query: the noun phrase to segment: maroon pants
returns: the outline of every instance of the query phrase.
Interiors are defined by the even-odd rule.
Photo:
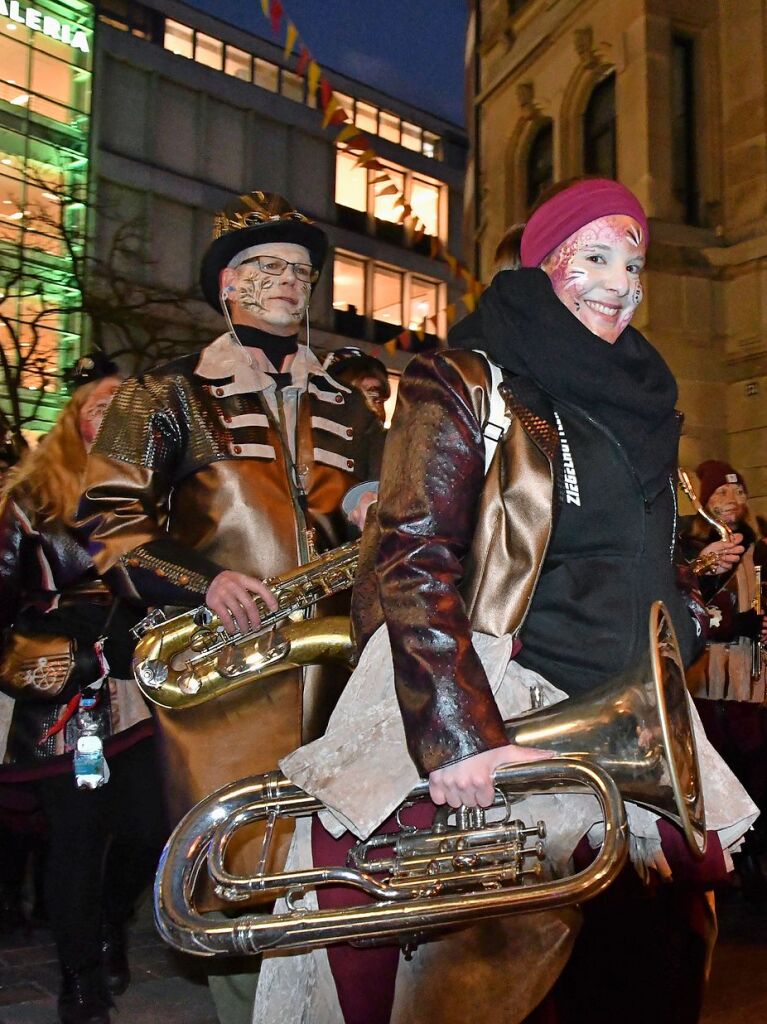
[[[695,1024],[699,1017],[704,989],[704,973],[711,937],[705,890],[723,877],[723,860],[717,835],[709,834],[709,852],[702,864],[690,860],[680,834],[671,825],[659,822],[663,848],[677,881],[675,885],[644,886],[630,864],[607,892],[584,906],[584,924],[567,967],[543,1003],[526,1019],[525,1024],[632,1024]],[[345,1024],[389,1024],[393,1003],[400,946],[390,945],[362,948],[345,945],[328,947],[328,956]],[[311,835],[314,866],[342,865],[356,840],[349,832],[335,841],[315,818]],[[372,902],[366,895],[344,887],[327,887],[317,891],[320,909],[335,909]],[[405,823],[425,828],[432,821],[434,806],[426,802],[402,813]],[[593,854],[585,841],[576,852],[576,864],[581,869]],[[376,831],[380,834],[398,830],[393,816]]]

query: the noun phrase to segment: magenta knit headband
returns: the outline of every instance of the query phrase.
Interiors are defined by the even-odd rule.
[[[523,267],[538,267],[546,257],[570,236],[592,221],[609,215],[626,215],[635,219],[641,226],[646,243],[649,239],[648,223],[643,208],[634,194],[618,182],[608,179],[588,179],[578,182],[549,199],[532,214],[525,227],[521,242],[521,261]]]

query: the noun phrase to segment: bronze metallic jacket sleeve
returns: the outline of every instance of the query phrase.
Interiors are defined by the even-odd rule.
[[[413,359],[401,380],[396,413],[385,446],[378,511],[381,535],[377,565],[379,593],[391,640],[396,686],[411,756],[422,774],[507,742],[502,721],[484,671],[471,643],[471,628],[459,590],[462,568],[475,529],[478,501],[484,485],[484,443],[481,428],[461,377],[444,357],[436,355]]]
[[[210,581],[222,568],[167,534],[165,528],[176,464],[186,442],[186,427],[180,400],[171,380],[150,388],[141,381],[132,378],[121,386],[108,411],[88,462],[84,493],[78,510],[78,531],[85,541],[98,572],[117,594],[153,605],[176,604],[193,606],[201,603]]]

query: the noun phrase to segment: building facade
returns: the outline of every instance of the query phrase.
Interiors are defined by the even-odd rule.
[[[756,511],[767,515],[767,47],[767,3],[763,0],[539,0],[475,0],[467,69],[471,111],[469,134],[472,145],[467,181],[465,218],[467,246],[477,274],[486,281],[492,273],[494,248],[507,226],[524,220],[538,193],[549,183],[587,172],[617,177],[637,194],[651,217],[651,239],[645,296],[636,324],[662,351],[680,382],[680,407],[685,415],[681,459],[692,468],[703,458],[726,458],[744,472]]]
[[[33,426],[43,430],[65,398],[57,374],[92,343],[93,317],[85,317],[66,253],[87,243],[94,267],[180,299],[181,305],[155,303],[152,315],[168,320],[165,336],[178,324],[172,341],[182,348],[195,348],[223,329],[223,321],[202,303],[196,282],[201,257],[210,240],[214,212],[235,195],[255,188],[282,193],[327,230],[334,250],[312,301],[312,343],[322,350],[352,345],[379,355],[395,371],[405,365],[412,350],[440,345],[447,333],[447,310],[465,290],[444,261],[433,258],[433,240],[460,255],[467,138],[460,128],[325,68],[337,100],[376,151],[388,182],[334,142],[341,126],[325,128],[316,100],[281,48],[174,0],[99,0],[95,5],[74,0],[46,0],[33,6],[10,0],[0,1],[0,295],[17,264],[24,264],[23,278],[46,283],[20,294],[16,304],[20,331],[43,336],[45,378],[26,372],[21,397],[38,401]],[[88,189],[88,204],[61,203],[69,184]],[[99,325],[98,340],[110,342],[110,325]],[[13,361],[11,338],[2,337],[3,352]],[[402,213],[405,202],[425,231]],[[143,362],[153,361],[150,343]],[[4,300],[0,321],[10,309]]]
[[[308,95],[306,78],[297,75],[279,47],[172,0],[151,0],[147,4],[105,0],[99,4],[95,73],[99,86],[94,110],[95,174],[100,202],[124,220],[141,219],[146,225],[144,271],[167,286],[184,290],[194,287],[202,253],[210,239],[213,212],[234,194],[256,188],[282,193],[327,230],[335,251],[313,299],[314,344],[332,349],[349,343],[374,351],[409,328],[419,332],[413,345],[437,345],[446,335],[446,307],[462,293],[445,263],[431,258],[430,235],[455,252],[461,252],[462,203],[466,142],[462,129],[328,70],[338,102],[370,140],[388,174],[427,230],[419,239],[390,192],[382,196],[377,172],[357,165],[356,158],[333,143],[339,127],[324,130],[316,96]],[[408,359],[407,353],[383,351],[384,358],[397,367]],[[109,245],[109,225],[106,219],[99,245]],[[217,329],[221,322],[214,316],[205,328]]]

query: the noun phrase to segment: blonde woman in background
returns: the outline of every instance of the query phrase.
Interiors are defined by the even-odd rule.
[[[61,1024],[107,1024],[113,995],[124,991],[129,981],[123,928],[142,889],[150,882],[164,837],[164,819],[154,759],[151,717],[131,677],[131,627],[144,611],[115,600],[97,577],[87,551],[71,530],[89,451],[119,381],[113,366],[109,375],[78,386],[49,434],[8,474],[0,501],[0,587],[4,596],[0,610],[0,686],[14,702],[0,737],[0,749],[5,751],[0,771],[0,808],[14,804],[40,808],[47,826],[49,845],[45,879],[45,901],[63,975],[58,1006]],[[52,661],[43,654],[59,637],[74,641],[74,665],[61,692],[46,700],[44,687],[26,685],[11,655],[21,646],[45,684]],[[100,738],[109,772],[107,783],[96,788],[77,788],[72,752],[83,729]],[[91,711],[83,712],[85,694],[95,702]]]

